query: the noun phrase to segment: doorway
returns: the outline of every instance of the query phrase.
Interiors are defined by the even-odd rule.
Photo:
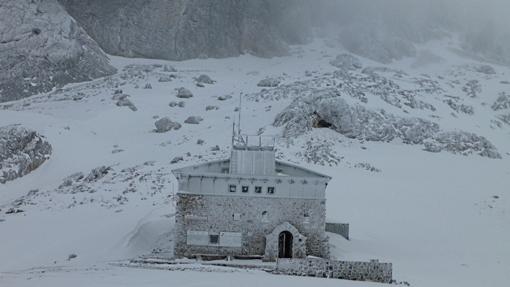
[[[278,257],[281,258],[292,258],[292,257],[293,235],[288,231],[284,231],[279,234],[278,243]]]

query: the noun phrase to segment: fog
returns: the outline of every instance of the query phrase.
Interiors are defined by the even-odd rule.
[[[309,20],[318,28],[319,33],[328,34],[334,34],[347,49],[379,61],[385,62],[414,53],[414,44],[429,40],[447,36],[457,37],[461,41],[463,49],[467,52],[497,62],[509,64],[510,60],[510,1],[506,0],[321,0],[308,3],[308,9],[314,13]]]

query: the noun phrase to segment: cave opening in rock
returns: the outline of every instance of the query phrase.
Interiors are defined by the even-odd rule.
[[[313,126],[315,128],[329,128],[333,126],[331,123],[325,120],[316,112],[314,112],[313,117],[314,115]]]

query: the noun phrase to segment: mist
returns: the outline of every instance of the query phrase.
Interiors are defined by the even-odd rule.
[[[510,9],[510,2],[502,0],[432,0],[425,1],[410,0],[323,0],[308,4],[312,15],[309,21],[316,26],[319,34],[336,36],[348,50],[385,63],[403,56],[412,56],[415,52],[414,44],[447,36],[458,38],[464,51],[475,56],[503,64],[510,64],[510,21],[507,14]]]

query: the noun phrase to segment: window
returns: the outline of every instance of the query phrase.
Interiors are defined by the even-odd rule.
[[[304,218],[303,222],[306,223],[310,223],[310,213],[306,211],[304,213]]]
[[[237,186],[235,185],[229,185],[229,192],[233,193],[237,191],[236,190]]]
[[[269,222],[268,213],[267,211],[263,211],[262,213],[262,217],[261,220],[263,223],[267,223]]]
[[[219,235],[217,234],[209,234],[209,244],[219,244]]]
[[[239,213],[234,213],[233,216],[233,220],[236,221],[240,221],[241,219],[241,214]]]
[[[275,190],[275,188],[273,187],[267,187],[267,193],[270,194],[274,194]]]
[[[244,193],[248,193],[249,191],[249,186],[242,186],[242,192]]]
[[[262,191],[262,187],[260,186],[255,186],[255,193],[256,193],[260,194]]]

